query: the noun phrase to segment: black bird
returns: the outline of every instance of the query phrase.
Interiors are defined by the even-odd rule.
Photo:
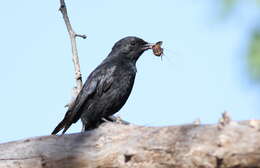
[[[68,110],[65,115],[64,119],[59,123],[52,133],[52,134],[56,134],[63,129],[62,135],[71,125],[76,122],[81,118],[85,130],[96,128],[103,118],[107,118],[120,110],[127,100],[131,92],[134,83],[136,72],[136,63],[138,59],[143,53],[145,51],[152,48],[153,44],[148,43],[142,39],[135,37],[130,36],[122,39],[115,43],[110,53],[103,61],[89,76],[82,89],[78,95],[74,103]]]

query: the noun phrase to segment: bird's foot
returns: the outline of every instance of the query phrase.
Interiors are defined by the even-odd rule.
[[[129,122],[124,120],[119,116],[107,116],[109,117],[105,117],[103,120],[106,122],[114,122],[120,124],[129,125],[130,123]]]

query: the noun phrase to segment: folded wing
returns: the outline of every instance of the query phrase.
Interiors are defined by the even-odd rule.
[[[56,127],[52,133],[54,135],[58,133],[59,131],[63,129],[62,135],[63,134],[64,134],[71,125],[79,120],[82,114],[83,110],[80,110],[84,103],[85,103],[90,99],[93,94],[97,94],[100,96],[108,90],[112,84],[113,80],[113,75],[112,75],[115,69],[115,67],[110,67],[112,68],[106,68],[100,71],[98,67],[94,72],[90,74],[90,76],[86,82],[83,87],[72,106],[69,108],[65,115],[63,119]]]

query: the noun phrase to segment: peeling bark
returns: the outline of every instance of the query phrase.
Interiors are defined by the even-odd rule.
[[[260,121],[249,121],[237,122],[231,121],[223,126],[215,125],[199,125],[195,124],[178,126],[160,127],[148,127],[132,125],[125,125],[113,123],[106,123],[102,125],[97,129],[83,133],[71,134],[60,136],[46,136],[19,141],[0,144],[0,168],[6,168],[8,167],[17,168],[88,168],[146,168],[239,168],[260,167]]]

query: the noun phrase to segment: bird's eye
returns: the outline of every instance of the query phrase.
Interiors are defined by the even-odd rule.
[[[136,43],[135,41],[131,41],[130,43],[133,47]]]

